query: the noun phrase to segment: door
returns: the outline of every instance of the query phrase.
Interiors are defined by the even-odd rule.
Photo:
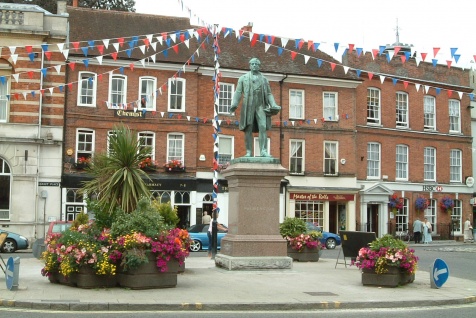
[[[368,204],[367,207],[367,224],[366,228],[367,232],[375,232],[377,237],[379,237],[378,228],[378,217],[379,205],[377,204]]]

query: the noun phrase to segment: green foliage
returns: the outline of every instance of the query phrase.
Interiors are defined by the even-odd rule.
[[[131,212],[136,209],[137,203],[142,197],[150,198],[150,192],[143,178],[151,179],[146,173],[139,168],[139,163],[150,155],[150,150],[146,147],[141,147],[135,134],[127,127],[121,124],[114,127],[114,134],[109,137],[109,154],[105,153],[95,154],[89,167],[88,172],[93,177],[92,180],[84,182],[80,192],[85,193],[98,193],[98,200],[99,210],[107,209],[110,214],[119,207],[126,212]]]
[[[76,219],[73,221],[72,226],[72,227],[76,228],[80,225],[88,224],[89,220],[89,218],[87,214],[85,213],[79,213],[78,215],[77,213]]]
[[[111,234],[113,238],[125,235],[135,232],[141,233],[146,236],[151,238],[156,237],[163,231],[169,228],[164,224],[163,219],[158,210],[151,204],[150,200],[143,198],[138,202],[136,210],[131,213],[126,213],[122,211],[118,211],[111,227]]]
[[[165,203],[161,203],[157,200],[153,200],[151,204],[152,204],[153,207],[157,209],[160,215],[162,216],[164,224],[172,228],[176,227],[176,226],[180,220],[177,213],[177,209],[172,207],[170,203],[170,202]]]
[[[294,218],[286,217],[283,223],[281,223],[279,229],[280,229],[280,233],[283,238],[290,237],[295,237],[301,234],[306,233],[307,230],[305,221],[301,219],[297,218]]]
[[[399,240],[388,234],[382,237],[375,240],[370,243],[369,244],[369,245],[372,250],[377,251],[381,249],[379,248],[392,248],[404,250],[407,246],[403,241]]]
[[[94,200],[87,200],[87,205],[88,211],[94,212],[94,222],[95,226],[99,229],[110,229],[114,221],[117,214],[121,210],[117,206],[116,209],[109,213],[109,206],[102,206],[98,204],[98,201]]]
[[[122,11],[135,12],[135,0],[78,0],[78,7],[85,7],[95,9]],[[51,13],[56,14],[57,10],[57,0],[5,0],[1,2],[14,3],[29,4],[33,5],[37,5],[50,12]],[[67,5],[72,6],[73,0],[67,0]]]

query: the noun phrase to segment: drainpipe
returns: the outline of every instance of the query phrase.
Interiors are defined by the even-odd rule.
[[[286,75],[279,81],[280,89],[279,105],[282,107],[281,111],[279,112],[280,116],[279,135],[279,154],[280,162],[282,162],[283,156],[282,152],[283,150],[283,144],[282,129],[283,129],[281,124],[282,122],[283,114],[282,116],[283,103],[282,105],[283,99],[283,85],[284,81],[288,76],[287,74],[283,74]],[[284,196],[284,217],[286,217],[288,213],[287,212],[287,205],[286,201],[287,185],[289,184],[289,180],[286,185],[284,187],[284,192],[283,190]]]
[[[37,238],[38,230],[38,226],[39,218],[38,220],[39,206],[38,208],[39,200],[39,176],[41,152],[42,145],[37,143],[37,168],[35,180],[36,180],[35,189],[35,226],[34,231],[35,235],[35,239]],[[39,94],[39,103],[38,128],[37,137],[38,141],[41,137],[42,117],[42,108],[43,98],[42,94]],[[44,66],[44,53],[42,48],[41,51],[41,64],[40,69],[42,70]],[[40,72],[40,92],[43,88],[43,74],[44,73]]]
[[[282,135],[282,124],[281,126],[283,116],[282,113],[283,113],[281,108],[281,111],[279,112],[280,116],[279,135],[280,144],[279,155],[281,163],[282,161],[283,140]],[[280,104],[282,108],[283,107],[282,103],[283,99],[283,84],[285,80],[288,76],[287,74],[283,74],[286,75],[279,81],[280,89],[280,97],[279,106]]]

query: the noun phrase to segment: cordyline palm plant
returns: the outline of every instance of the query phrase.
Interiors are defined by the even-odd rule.
[[[84,182],[81,191],[84,193],[98,193],[98,205],[111,213],[118,207],[128,213],[134,211],[141,197],[150,197],[150,192],[143,178],[150,179],[146,173],[139,168],[139,163],[150,155],[150,149],[140,146],[134,133],[127,127],[122,124],[114,127],[114,134],[109,137],[109,154],[101,153],[94,156],[88,171],[93,177],[92,180]]]

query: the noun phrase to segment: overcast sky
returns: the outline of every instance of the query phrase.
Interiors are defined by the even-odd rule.
[[[253,23],[253,32],[293,39],[302,39],[322,43],[319,48],[329,53],[335,53],[334,43],[339,43],[342,48],[352,44],[365,50],[378,49],[379,45],[396,43],[396,30],[398,18],[399,38],[401,43],[413,44],[418,51],[428,53],[427,63],[433,58],[433,48],[440,48],[436,58],[442,64],[451,59],[451,48],[457,48],[456,54],[460,55],[458,65],[453,58],[453,66],[468,66],[476,54],[475,26],[476,14],[476,2],[466,0],[438,1],[416,0],[398,0],[394,1],[374,0],[335,0],[331,1],[311,0],[292,0],[288,1],[266,0],[136,0],[136,11],[140,13],[190,17],[189,8],[192,16],[191,24],[198,24],[200,20],[210,24],[216,24],[237,29],[251,22]]]

